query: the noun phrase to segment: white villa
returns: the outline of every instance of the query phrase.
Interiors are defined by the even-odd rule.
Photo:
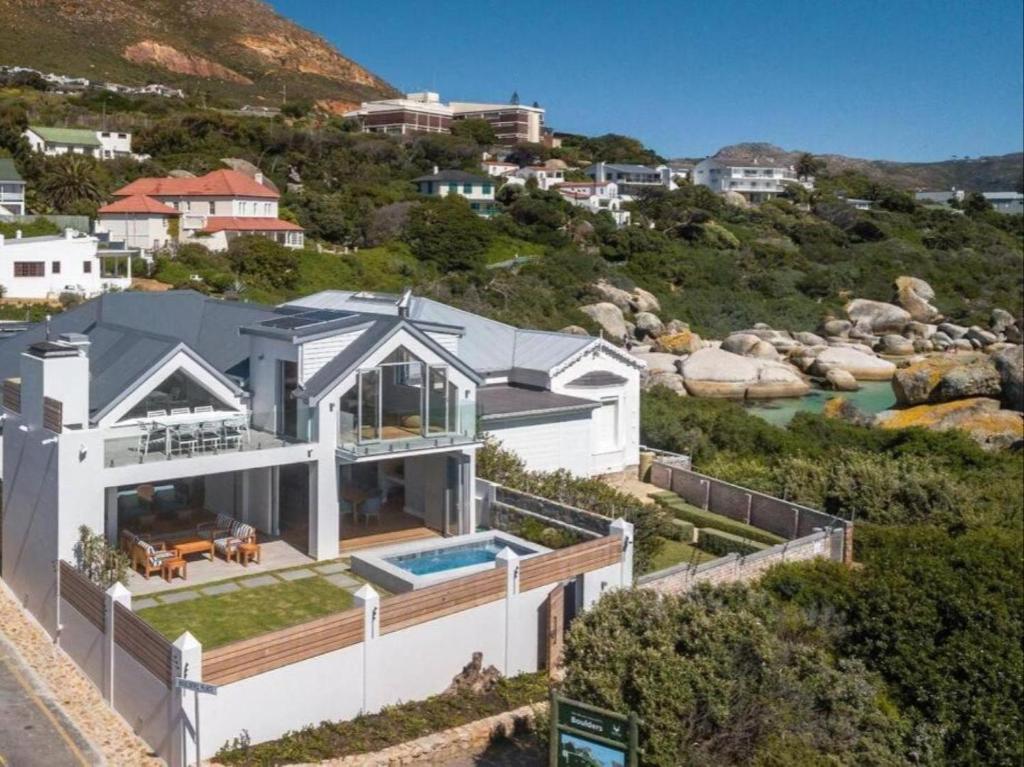
[[[685,172],[675,170],[666,164],[653,167],[636,164],[610,163],[600,160],[582,171],[592,180],[598,182],[615,181],[622,193],[628,195],[636,195],[644,189],[659,188],[674,190],[678,188],[678,179],[685,176]]]
[[[788,183],[799,184],[807,188],[813,188],[813,180],[800,180],[792,167],[774,162],[738,161],[709,157],[698,163],[694,168],[692,178],[694,184],[703,185],[718,193],[737,192],[752,202],[757,203],[777,196],[784,192]]]
[[[435,166],[434,173],[414,179],[412,183],[416,185],[418,191],[422,196],[445,197],[449,195],[458,195],[467,199],[472,210],[482,217],[490,217],[498,212],[498,205],[495,198],[496,179],[489,176],[483,177],[464,171],[453,169],[439,171]]]
[[[590,181],[586,182],[565,182],[557,184],[552,188],[573,205],[586,208],[593,213],[607,212],[613,219],[618,227],[628,226],[631,220],[631,213],[623,208],[624,203],[631,201],[632,197],[620,195],[617,183],[610,181]]]
[[[0,233],[0,285],[4,290],[4,297],[12,299],[57,300],[64,292],[84,297],[93,297],[111,289],[124,290],[131,286],[131,261],[126,251],[108,252],[98,250],[98,238],[66,229],[62,235],[54,235],[27,237],[6,237]]]
[[[196,178],[141,178],[115,191],[115,200],[99,209],[97,230],[110,234],[110,239],[148,252],[180,242],[198,242],[213,250],[225,250],[234,237],[251,234],[268,237],[287,247],[300,249],[305,242],[302,226],[278,218],[279,192],[263,182],[261,173],[254,178],[234,170],[221,169]]]
[[[25,195],[26,183],[17,170],[12,159],[0,156],[0,217],[7,216],[20,216],[26,213]]]
[[[72,128],[37,126],[29,126],[23,134],[33,150],[49,156],[56,156],[66,154],[82,154],[105,160],[127,157],[140,160],[145,157],[133,154],[131,146],[132,134],[121,131],[78,129]]]

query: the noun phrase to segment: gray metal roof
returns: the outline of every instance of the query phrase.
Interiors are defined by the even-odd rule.
[[[458,356],[479,373],[509,371],[515,368],[546,371],[597,341],[595,338],[564,333],[520,329],[428,298],[414,296],[411,301],[409,315],[412,320],[463,328],[464,334],[459,343]],[[293,301],[292,306],[335,309],[396,316],[398,296],[389,294],[360,293],[347,291],[324,291]]]
[[[0,181],[11,182],[23,182],[23,179],[18,172],[12,158],[0,157]]]
[[[660,171],[652,167],[636,164],[605,163],[604,169],[622,173],[660,175]],[[588,175],[597,172],[597,163],[585,169],[584,173]]]
[[[586,411],[599,407],[601,403],[591,400],[559,394],[546,390],[504,385],[480,387],[477,392],[477,403],[483,420],[489,420],[575,411]]]
[[[248,345],[239,341],[239,328],[277,316],[277,311],[270,307],[212,299],[192,291],[171,291],[163,293],[126,292],[106,294],[53,317],[50,323],[50,337],[55,338],[64,333],[80,333],[90,340],[90,411],[100,411],[179,344],[185,344],[219,372],[232,376],[244,370],[248,362]],[[0,340],[0,379],[20,376],[20,355],[32,344],[46,339],[45,323],[35,323],[22,332]]]
[[[623,377],[613,373],[605,371],[591,371],[569,382],[567,385],[571,387],[587,388],[591,388],[620,385],[626,383],[627,379]]]

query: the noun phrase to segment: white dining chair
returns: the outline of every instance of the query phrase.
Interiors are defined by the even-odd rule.
[[[169,411],[171,416],[184,415],[188,415],[192,411],[187,407],[183,407],[179,408],[173,408]]]
[[[154,410],[147,411],[147,418],[153,418],[166,417],[167,413],[166,409],[160,409]]]
[[[213,413],[214,409],[212,405],[203,405],[201,406],[196,406],[193,410],[193,412],[198,414],[203,413]]]

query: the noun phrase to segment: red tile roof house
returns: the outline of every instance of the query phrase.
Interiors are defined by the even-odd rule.
[[[193,178],[141,178],[115,191],[115,200],[98,211],[99,229],[108,233],[111,239],[148,252],[169,246],[176,242],[198,242],[213,250],[224,250],[235,236],[256,234],[268,237],[289,248],[302,248],[304,241],[302,226],[278,218],[278,191],[262,183],[261,175],[253,178],[237,171],[224,169]]]

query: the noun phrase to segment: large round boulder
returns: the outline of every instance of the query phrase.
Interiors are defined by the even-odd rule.
[[[1024,347],[1017,345],[999,351],[992,355],[993,362],[1000,375],[1001,383],[1001,396],[1004,406],[1019,411],[1024,411]]]
[[[992,344],[996,343],[1000,340],[997,335],[978,326],[971,326],[968,330],[964,337],[969,341],[977,348],[983,348]]]
[[[826,340],[817,334],[805,331],[798,331],[793,334],[794,339],[801,344],[805,346],[822,346],[826,344]]]
[[[1016,320],[1010,312],[1000,308],[994,308],[992,312],[990,325],[993,332],[999,334],[1004,333],[1010,327],[1016,324]]]
[[[824,321],[819,329],[822,334],[827,337],[846,337],[853,327],[851,321],[840,319],[832,318]]]
[[[779,362],[759,360],[735,354],[722,349],[706,348],[692,354],[680,366],[688,391],[692,396],[725,398],[801,396],[809,391],[810,386],[793,367]]]
[[[948,322],[943,322],[938,325],[938,330],[946,335],[953,340],[957,340],[962,338],[969,332],[967,327]]]
[[[926,282],[918,278],[907,276],[900,276],[895,279],[896,300],[899,305],[909,313],[913,320],[925,323],[937,322],[942,319],[941,313],[929,303],[935,296],[934,289]]]
[[[894,334],[886,334],[881,339],[875,350],[883,354],[899,356],[910,355],[915,352],[914,343],[910,340],[900,335]]]
[[[570,325],[561,329],[559,332],[574,335],[584,336],[588,336],[590,334],[585,329],[578,325]]]
[[[768,360],[760,360],[759,364],[757,381],[749,386],[746,391],[746,398],[764,398],[797,397],[807,394],[811,388],[810,384],[793,366],[780,362]]]
[[[631,294],[631,303],[634,311],[641,312],[648,312],[657,313],[661,311],[660,303],[656,296],[642,288],[636,287]]]
[[[604,280],[600,280],[591,286],[594,292],[605,302],[611,303],[624,312],[632,310],[632,298],[631,293],[623,289],[619,288]]]
[[[695,333],[687,329],[672,333],[664,333],[657,338],[655,344],[655,351],[676,354],[689,354],[704,348],[704,341]]]
[[[594,304],[581,306],[580,310],[589,317],[613,340],[620,341],[630,334],[621,309],[611,302],[601,302]]]
[[[757,344],[762,340],[759,337],[751,333],[743,332],[738,332],[728,335],[722,342],[720,348],[725,351],[744,356]]]
[[[655,338],[663,334],[665,327],[661,320],[654,314],[650,312],[638,312],[634,317],[634,322],[638,337],[651,337]]]
[[[634,352],[631,355],[647,364],[647,374],[652,375],[658,372],[662,372],[675,374],[679,372],[679,365],[681,358],[675,355],[665,353],[651,352],[642,353]]]
[[[864,333],[899,333],[912,318],[908,311],[893,304],[865,299],[852,299],[844,308],[850,320],[858,330]]]
[[[827,383],[833,390],[840,391],[856,391],[860,389],[860,385],[850,372],[838,368],[834,368],[827,371],[825,378]]]
[[[892,386],[898,404],[905,405],[933,404],[975,397],[1000,397],[1001,379],[993,361],[985,355],[972,354],[957,356],[932,356],[896,371],[892,381]]]
[[[875,424],[886,429],[920,427],[939,431],[958,429],[964,431],[983,447],[990,449],[1010,448],[1019,445],[1024,439],[1024,414],[1012,410],[1000,409],[1000,402],[995,399],[978,397],[936,404],[923,404],[904,409],[884,411],[876,416]]]
[[[831,346],[819,353],[811,367],[811,372],[820,377],[825,377],[830,369],[837,368],[845,370],[854,376],[858,381],[865,380],[890,380],[896,370],[896,365],[871,354],[854,348],[839,346]]]
[[[677,373],[658,371],[648,376],[644,383],[644,389],[651,389],[659,386],[664,387],[674,392],[680,396],[688,396],[683,377]]]

